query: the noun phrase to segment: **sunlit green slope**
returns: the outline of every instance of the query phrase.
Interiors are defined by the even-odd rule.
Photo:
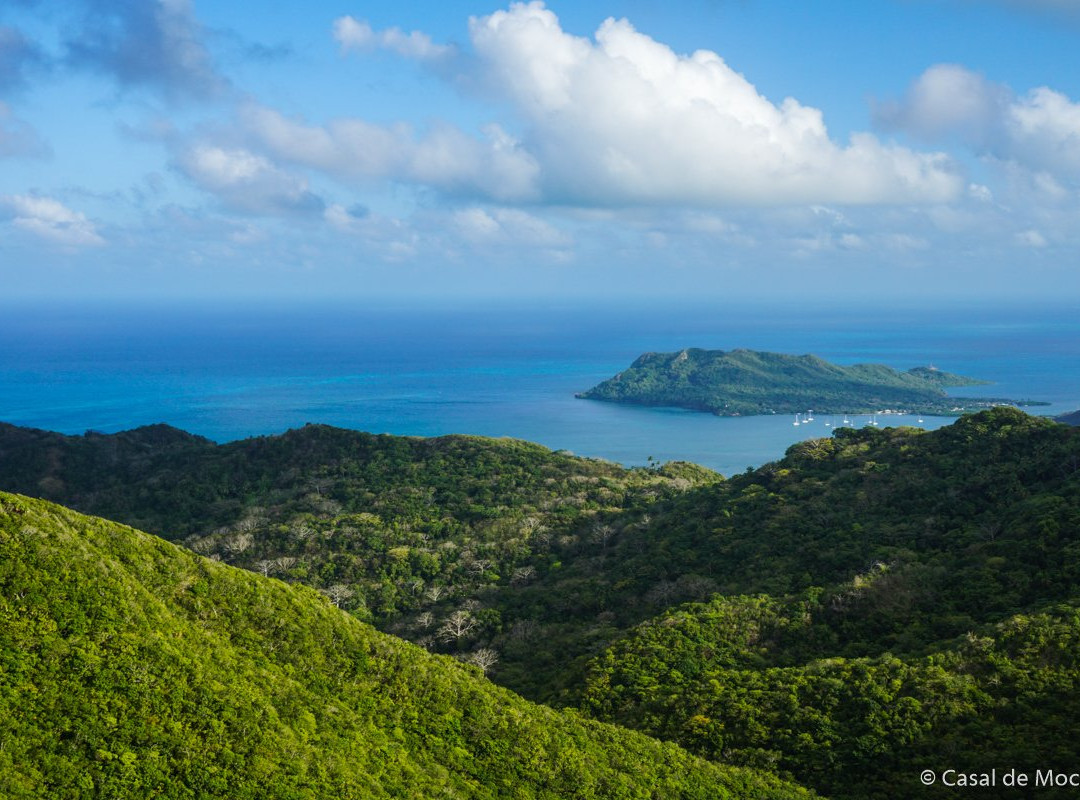
[[[0,493],[0,796],[14,800],[34,798],[437,798],[441,797],[662,798],[785,798],[805,796],[803,790],[756,772],[718,767],[637,734],[531,704],[485,681],[477,670],[379,633],[330,604],[314,591],[217,564],[133,529],[20,496]]]

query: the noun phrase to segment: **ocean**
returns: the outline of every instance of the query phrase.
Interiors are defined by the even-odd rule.
[[[959,394],[1042,400],[1051,405],[1029,408],[1030,413],[1055,414],[1080,409],[1080,315],[1075,307],[826,308],[794,305],[503,302],[469,307],[326,305],[164,305],[8,306],[0,319],[0,421],[69,433],[113,432],[161,421],[220,442],[279,432],[311,422],[381,433],[427,436],[458,433],[520,438],[581,455],[637,466],[650,460],[691,460],[730,475],[778,458],[796,440],[829,435],[838,418],[817,416],[813,423],[796,426],[788,415],[726,419],[683,410],[638,408],[577,399],[573,395],[627,367],[640,353],[696,347],[715,349],[749,348],[797,354],[812,353],[839,364],[875,362],[902,369],[925,364],[995,382],[991,386],[956,389]],[[922,428],[950,424],[950,418],[923,417]],[[917,424],[915,418],[881,418],[880,425]]]

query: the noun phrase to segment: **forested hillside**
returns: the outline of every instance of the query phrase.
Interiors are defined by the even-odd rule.
[[[756,772],[714,765],[639,734],[531,704],[483,679],[479,671],[373,630],[313,591],[215,563],[133,529],[20,496],[0,492],[0,795],[8,800],[51,798],[259,798],[702,798],[797,798],[807,794],[793,785]]]
[[[614,633],[602,620],[598,632],[576,620],[558,642],[547,624],[562,624],[558,611],[574,597],[545,598],[538,607],[520,607],[519,592],[578,559],[604,554],[614,530],[603,520],[618,513],[642,511],[661,499],[721,477],[690,463],[629,471],[608,462],[577,458],[522,441],[453,436],[431,439],[377,435],[313,425],[282,434],[220,445],[160,424],[112,435],[70,436],[0,424],[0,488],[41,497],[148,530],[208,556],[267,575],[313,586],[362,619],[437,651],[471,658],[500,681],[539,698],[552,692],[570,656],[599,652]],[[685,599],[705,599],[708,594],[694,593]]]
[[[687,464],[632,471],[515,442],[458,437],[430,440],[375,437],[315,426],[288,434],[219,447],[173,431],[154,430],[164,441],[142,442],[146,430],[110,437],[64,437],[19,429],[0,430],[0,486],[17,479],[115,509],[121,518],[169,520],[187,496],[196,498],[179,538],[198,551],[294,582],[310,583],[343,608],[435,650],[473,661],[497,681],[524,694],[672,740],[710,759],[778,771],[833,797],[912,797],[921,768],[1065,767],[1079,762],[1076,697],[1080,697],[1080,430],[998,407],[929,433],[913,429],[840,429],[829,439],[797,443],[781,461],[726,479]]]

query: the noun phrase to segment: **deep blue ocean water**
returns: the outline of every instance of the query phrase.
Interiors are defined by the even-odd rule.
[[[1029,409],[1034,413],[1059,413],[1080,408],[1080,314],[1077,307],[958,308],[869,310],[805,308],[794,304],[765,306],[536,303],[449,309],[432,307],[379,309],[332,304],[320,306],[170,306],[6,307],[0,315],[0,421],[70,433],[116,431],[161,421],[219,441],[276,433],[311,421],[375,432],[428,436],[455,433],[516,437],[580,454],[631,464],[677,459],[696,461],[729,475],[777,458],[796,440],[829,434],[830,416],[796,427],[788,415],[731,419],[680,410],[639,408],[575,399],[574,395],[628,366],[640,353],[695,347],[726,349],[742,347],[798,354],[813,353],[836,363],[876,362],[903,369],[925,364],[995,382],[993,386],[958,389],[959,394],[1046,400],[1052,405]],[[952,420],[926,416],[923,427],[934,428]],[[878,418],[881,424],[915,424],[914,419]]]

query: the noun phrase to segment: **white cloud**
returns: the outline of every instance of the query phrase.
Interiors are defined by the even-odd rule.
[[[1009,136],[1010,154],[1025,164],[1048,170],[1062,169],[1080,175],[1080,104],[1071,102],[1065,95],[1045,87],[1032,90],[1009,106],[1005,124]]]
[[[1010,99],[1010,93],[1003,87],[993,84],[980,75],[956,64],[938,64],[929,68],[910,85],[902,100],[882,104],[877,110],[878,121],[887,127],[905,130],[929,140],[958,135],[974,142],[989,141],[995,127]]]
[[[278,168],[268,158],[242,148],[229,149],[207,144],[196,144],[182,150],[175,162],[179,170],[200,187],[218,196],[227,206],[240,211],[259,214],[300,214],[321,213],[324,207],[323,201],[309,190],[307,180],[291,175]]]
[[[250,106],[241,114],[248,132],[274,157],[317,169],[337,179],[352,180],[383,179],[427,185],[449,194],[480,195],[503,201],[521,201],[535,198],[538,164],[516,141],[497,125],[487,126],[484,139],[476,139],[449,125],[439,125],[418,136],[405,124],[383,126],[356,119],[338,119],[324,126],[312,125],[261,106]]]
[[[453,225],[466,240],[475,244],[554,248],[565,247],[571,245],[571,238],[548,222],[521,210],[509,208],[483,209],[478,206],[456,211],[453,216]]]
[[[1016,233],[1014,239],[1017,244],[1033,248],[1045,248],[1048,244],[1046,239],[1038,230],[1031,229]]]
[[[72,210],[53,198],[34,195],[0,195],[0,208],[7,212],[1,218],[7,219],[15,227],[57,244],[76,247],[105,245],[105,240],[98,233],[94,225],[84,214]]]
[[[564,33],[555,14],[538,1],[470,20],[471,40],[487,79],[530,125],[524,141],[541,166],[541,185],[549,201],[605,205],[660,204],[692,205],[822,203],[899,203],[948,200],[964,189],[945,155],[920,153],[881,142],[869,134],[855,134],[845,147],[830,140],[820,111],[789,98],[777,105],[760,95],[752,84],[713,52],[701,50],[687,57],[635,30],[628,21],[609,19],[600,26],[594,41]]]
[[[355,49],[363,50],[386,49],[395,52],[403,57],[421,60],[435,60],[452,54],[455,50],[449,46],[435,44],[427,34],[419,31],[413,31],[407,34],[397,27],[393,27],[380,31],[373,30],[368,22],[349,16],[343,16],[334,21],[333,28],[333,35],[344,51]]]
[[[329,225],[338,232],[346,234],[362,241],[368,250],[384,261],[399,262],[411,259],[417,255],[420,242],[418,234],[403,220],[370,213],[365,210],[359,213],[355,210],[350,210],[339,204],[329,204],[324,213],[324,218]]]
[[[1066,95],[1046,87],[1037,87],[1019,97],[1010,89],[958,65],[944,64],[931,67],[915,80],[901,101],[883,105],[877,114],[881,123],[931,140],[956,137],[980,153],[1052,175],[1068,174],[1080,178],[1080,104],[1071,101]]]

